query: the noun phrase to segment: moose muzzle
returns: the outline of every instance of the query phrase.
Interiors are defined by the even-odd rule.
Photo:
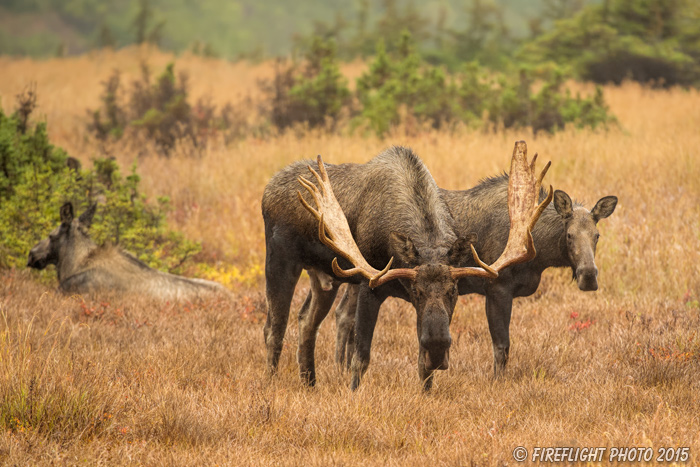
[[[446,370],[449,366],[449,350],[452,340],[449,331],[449,321],[445,313],[431,313],[424,319],[421,327],[420,346],[425,352],[425,366],[427,370]]]
[[[598,277],[598,270],[596,266],[592,265],[593,266],[579,267],[576,270],[577,284],[580,290],[585,291],[596,291],[598,288],[597,275]]]

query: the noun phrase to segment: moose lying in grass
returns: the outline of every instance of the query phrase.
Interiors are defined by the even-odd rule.
[[[29,254],[27,266],[40,270],[51,264],[56,266],[59,282],[59,291],[70,294],[102,293],[112,291],[137,294],[161,300],[190,300],[207,297],[217,293],[229,294],[224,287],[214,282],[198,279],[190,279],[154,270],[127,252],[111,245],[97,246],[87,234],[97,207],[95,203],[78,218],[74,218],[74,211],[71,203],[65,203],[60,210],[61,224],[49,234],[48,238],[42,240],[32,248]]]

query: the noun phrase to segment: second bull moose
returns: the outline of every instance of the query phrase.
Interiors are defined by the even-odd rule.
[[[416,310],[419,347],[418,370],[425,389],[431,388],[433,371],[448,368],[451,340],[449,326],[457,299],[459,279],[466,277],[496,278],[500,269],[534,258],[535,252],[530,230],[551,199],[551,195],[538,205],[538,196],[546,168],[538,178],[534,174],[534,158],[531,164],[527,162],[525,142],[516,142],[513,154],[508,192],[508,202],[511,221],[507,248],[490,266],[481,262],[466,237],[457,235],[453,219],[429,171],[410,149],[398,147],[391,148],[365,164],[325,165],[318,159],[319,174],[303,161],[292,164],[274,176],[265,189],[262,204],[266,242],[266,289],[268,312],[264,330],[269,373],[274,373],[278,365],[294,290],[303,268],[334,276],[340,281],[359,284],[357,312],[355,323],[356,344],[352,361],[352,389],[356,389],[369,364],[371,343],[380,306],[387,297],[394,296],[411,302]],[[302,379],[309,385],[315,384],[315,344],[318,327],[329,311],[337,292],[337,286],[325,291],[320,285],[306,300],[299,314],[299,343],[298,358]],[[298,183],[302,183],[312,195],[313,201],[306,201],[298,191]],[[477,267],[459,267],[467,260],[470,250]],[[317,180],[315,184],[302,177],[308,167]]]

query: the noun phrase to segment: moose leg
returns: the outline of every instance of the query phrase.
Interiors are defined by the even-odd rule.
[[[300,375],[303,382],[310,386],[314,386],[316,381],[315,368],[315,347],[318,329],[330,310],[338,292],[339,284],[334,281],[330,290],[325,290],[315,272],[309,270],[309,275],[311,282],[311,289],[299,313],[299,345],[297,357],[300,369]]]
[[[348,284],[342,297],[335,310],[337,334],[336,339],[336,363],[349,369],[354,349],[354,339],[355,317],[359,286],[352,284]]]
[[[355,347],[351,365],[352,376],[351,387],[353,391],[359,387],[360,381],[369,366],[371,345],[380,307],[383,302],[387,297],[386,292],[378,292],[370,289],[368,283],[362,283],[359,287],[356,315],[355,328]]]
[[[513,296],[508,290],[499,287],[487,291],[486,298],[486,313],[490,332],[492,340],[494,359],[494,376],[500,376],[504,370],[508,360],[510,344],[509,335],[509,327],[511,316]]]
[[[301,266],[297,263],[288,259],[281,253],[282,249],[278,249],[268,243],[265,269],[266,281],[267,315],[264,331],[265,342],[267,349],[267,370],[270,375],[276,373],[283,344],[283,340],[288,321],[291,303],[295,287],[301,273]]]

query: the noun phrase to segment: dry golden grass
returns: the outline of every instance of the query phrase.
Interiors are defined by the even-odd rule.
[[[174,225],[244,272],[262,264],[264,241],[259,202],[270,175],[291,161],[322,154],[327,162],[366,161],[388,144],[408,144],[418,151],[442,187],[463,188],[506,168],[514,140],[525,138],[531,151],[554,162],[547,180],[590,206],[602,196],[613,194],[621,199],[614,215],[600,223],[602,236],[597,257],[601,289],[595,293],[579,292],[567,271],[547,271],[537,294],[514,303],[511,360],[505,378],[493,381],[491,344],[480,296],[461,297],[452,326],[451,370],[438,374],[434,391],[423,395],[418,384],[414,314],[408,303],[390,300],[382,310],[375,335],[372,364],[358,393],[349,393],[347,375],[333,364],[335,326],[330,318],[321,327],[317,349],[318,388],[310,390],[300,385],[295,361],[296,313],[309,287],[303,280],[297,290],[278,377],[271,381],[264,379],[264,282],[258,278],[250,288],[240,287],[233,301],[178,305],[149,303],[137,298],[106,297],[97,300],[58,296],[23,270],[0,274],[0,419],[5,427],[0,436],[0,463],[11,465],[49,464],[166,465],[313,465],[514,464],[511,453],[515,446],[690,446],[690,465],[700,463],[700,336],[695,335],[700,323],[700,268],[700,94],[696,91],[652,91],[633,84],[605,88],[606,97],[621,127],[602,132],[566,130],[554,136],[508,133],[399,131],[385,140],[310,132],[208,147],[202,159],[144,157],[138,161],[146,193],[170,196],[176,209],[170,218]],[[172,57],[144,49],[58,60],[38,61],[0,58],[0,96],[5,109],[13,107],[15,95],[30,81],[38,82],[40,113],[46,116],[52,140],[85,162],[98,153],[84,130],[85,108],[97,106],[101,82],[116,67],[134,75],[142,56],[158,71]],[[215,102],[234,101],[255,91],[255,80],[272,72],[270,63],[256,66],[185,57],[177,59],[177,66],[190,72],[194,97],[209,94]],[[115,154],[123,165],[138,159],[135,150]],[[346,69],[353,77],[362,71],[361,63]]]

